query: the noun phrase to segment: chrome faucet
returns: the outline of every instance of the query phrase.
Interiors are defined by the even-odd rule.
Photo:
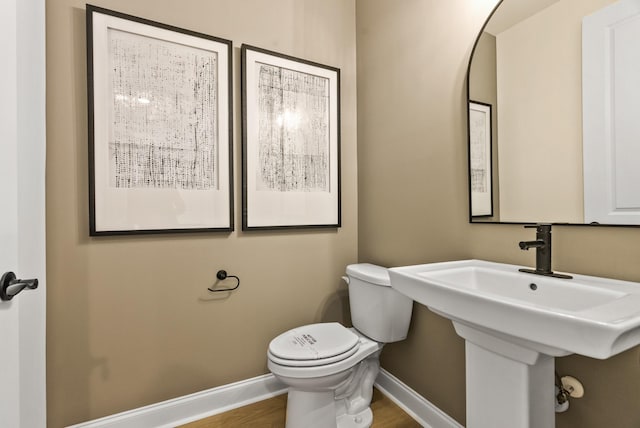
[[[529,248],[536,248],[536,269],[528,269],[522,268],[518,270],[522,272],[567,279],[571,279],[571,276],[562,274],[554,273],[551,268],[551,224],[542,223],[535,225],[525,225],[524,228],[536,228],[536,240],[532,241],[522,241],[518,243],[521,250],[529,250]]]

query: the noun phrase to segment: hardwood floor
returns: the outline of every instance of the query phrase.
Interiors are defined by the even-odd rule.
[[[181,428],[222,428],[239,427],[282,428],[285,424],[286,394],[269,399],[184,425]],[[371,406],[374,416],[373,428],[409,428],[420,427],[420,425],[395,404],[375,388]]]

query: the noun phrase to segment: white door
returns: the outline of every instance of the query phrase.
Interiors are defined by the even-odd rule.
[[[607,224],[640,224],[640,115],[640,86],[637,79],[640,74],[640,51],[637,44],[640,39],[640,0],[621,0],[583,19],[583,139],[585,223],[595,222]]]
[[[25,290],[8,301],[0,301],[0,426],[4,428],[37,428],[46,426],[45,353],[45,207],[44,203],[45,139],[45,0],[0,0],[0,56],[2,60],[0,68],[0,273],[13,272],[20,278],[39,278],[39,287],[34,290]]]

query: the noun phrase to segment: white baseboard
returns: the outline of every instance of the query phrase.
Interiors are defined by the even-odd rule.
[[[425,428],[464,428],[463,426],[430,402],[416,392],[386,370],[382,369],[377,377],[375,385],[377,389],[395,403]]]
[[[271,374],[253,378],[158,403],[75,425],[67,428],[171,428],[250,404],[286,393],[286,387]]]
[[[171,428],[286,393],[286,387],[271,374],[268,374],[158,403],[67,427],[69,428]],[[454,420],[384,369],[382,369],[375,384],[377,388],[425,428],[464,428]]]

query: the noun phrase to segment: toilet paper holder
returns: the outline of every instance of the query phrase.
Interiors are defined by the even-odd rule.
[[[207,289],[211,292],[228,292],[236,290],[239,286],[240,285],[240,281],[239,277],[234,275],[230,275],[224,270],[220,270],[216,273],[216,277],[218,281],[222,281],[228,278],[233,278],[236,280],[236,284],[234,287],[217,289],[209,287]]]

